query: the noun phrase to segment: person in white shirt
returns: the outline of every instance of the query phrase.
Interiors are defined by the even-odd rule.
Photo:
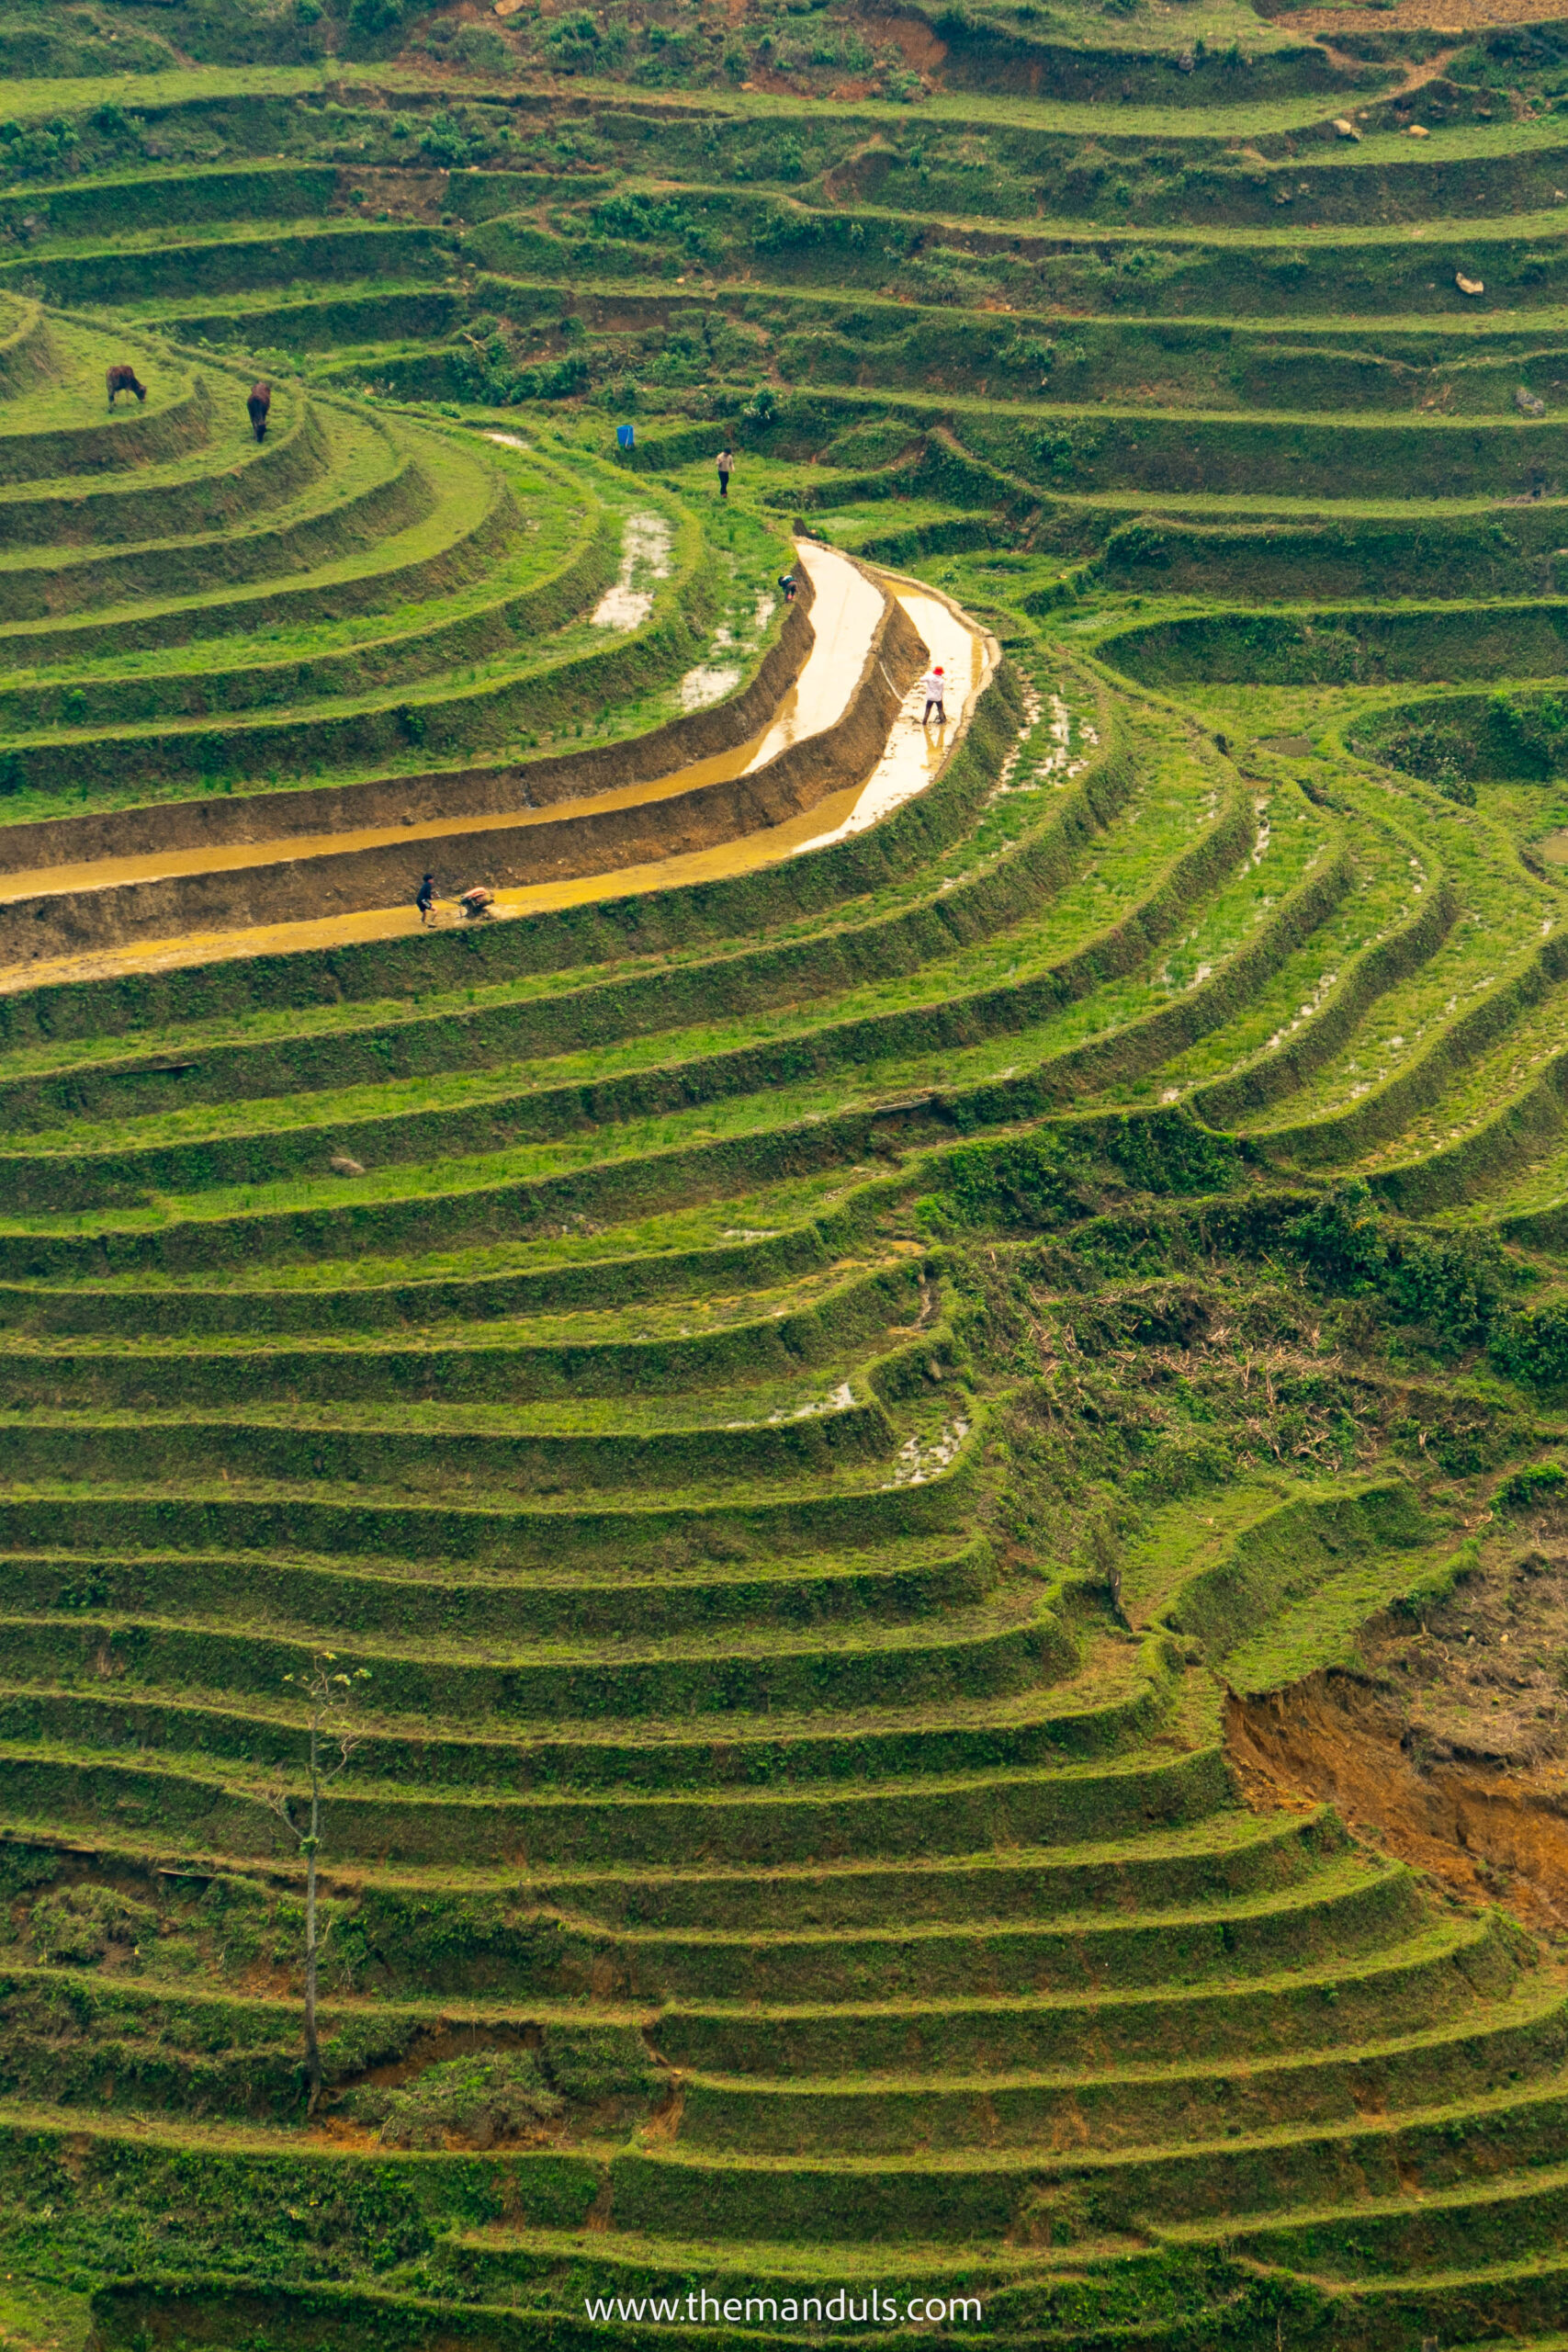
[[[934,665],[921,682],[921,692],[924,697],[924,709],[921,725],[929,725],[934,709],[938,724],[945,725],[944,695],[945,683],[942,665]]]

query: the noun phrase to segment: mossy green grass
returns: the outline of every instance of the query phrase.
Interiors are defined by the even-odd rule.
[[[910,800],[837,840],[457,929],[365,906],[358,936],[118,943],[29,970],[31,913],[0,905],[0,1527],[6,1681],[0,1694],[0,2240],[10,2269],[92,2304],[103,2352],[195,2342],[512,2346],[654,2340],[593,2300],[674,2295],[664,2340],[797,2345],[822,2331],[744,2304],[830,2290],[978,2295],[998,2343],[1386,2352],[1424,2340],[1548,2342],[1561,2308],[1564,2030],[1559,1955],[1310,1801],[1279,1805],[1242,1758],[1247,1727],[1366,1669],[1367,1631],[1455,1589],[1562,1445],[1552,1351],[1565,1224],[1556,867],[1566,314],[1561,118],[1502,103],[1484,38],[1434,59],[1382,18],[1325,43],[1216,0],[1169,26],[1139,17],[909,16],[903,99],[738,86],[818,70],[754,57],[660,82],[643,35],[551,79],[564,19],[504,20],[505,77],[433,55],[144,73],[116,85],[17,83],[0,326],[0,825],[18,876],[319,823],[329,835],[449,796],[526,793],[532,766],[664,726],[705,661],[755,679],[781,625],[775,580],[807,533],[886,565],[932,643],[974,616],[981,650]],[[299,2037],[309,1736],[294,1677],[329,1648],[351,1691],[348,1758],[323,1799],[320,2097]],[[389,2096],[498,2059],[537,2076],[529,2132],[407,2149],[376,2138]],[[149,404],[108,418],[102,368],[133,356]],[[650,608],[622,631],[589,617],[620,572]],[[275,381],[267,440],[246,440],[252,375]],[[1540,1379],[1512,1381],[1502,1341],[1529,1327]],[[44,153],[69,120],[81,171]]]

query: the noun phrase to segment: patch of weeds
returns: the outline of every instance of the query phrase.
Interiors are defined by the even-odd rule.
[[[356,2120],[378,2126],[382,2145],[403,2149],[441,2149],[455,2142],[479,2150],[525,2135],[563,2114],[566,2101],[549,2086],[536,2056],[526,2051],[483,2052],[428,2068],[410,2082],[397,2087],[369,2086],[353,2093],[345,2104]]]
[[[155,1931],[158,1917],[152,1907],[102,1885],[78,1884],[44,1896],[32,1905],[29,1921],[32,1940],[40,1959],[57,1964],[92,1964],[105,1958],[113,1945],[134,1948],[140,1936]]]

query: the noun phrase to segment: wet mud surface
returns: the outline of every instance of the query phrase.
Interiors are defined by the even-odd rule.
[[[516,919],[536,910],[745,873],[862,829],[928,786],[940,770],[996,655],[990,639],[954,607],[927,592],[898,586],[896,598],[906,675],[914,662],[940,662],[956,683],[943,726],[922,727],[918,684],[903,688],[889,723],[879,723],[880,754],[850,757],[854,780],[809,801],[697,847],[681,844],[673,810],[667,820],[675,838],[670,855],[633,856],[594,870],[497,887],[492,920]],[[889,606],[883,591],[858,568],[829,549],[803,543],[798,559],[812,579],[812,644],[804,663],[764,725],[741,742],[660,777],[572,802],[571,819],[610,820],[744,783],[773,765],[824,739],[822,780],[832,786],[828,739],[841,730]],[[401,935],[421,928],[417,910],[407,901],[303,919],[256,923],[170,925],[168,934],[0,967],[0,990],[252,954],[269,954]],[[168,852],[7,877],[7,896],[20,896],[30,880],[51,898],[79,889],[275,867],[282,875],[310,856],[377,852],[416,866],[422,845],[439,843],[448,864],[454,852],[454,826],[450,819],[279,840]],[[486,835],[525,836],[536,827],[560,828],[559,807],[496,812],[464,821],[457,831],[471,847],[461,872],[439,873],[435,925],[460,925],[457,894],[477,882],[487,882]],[[884,704],[902,682],[877,690]]]

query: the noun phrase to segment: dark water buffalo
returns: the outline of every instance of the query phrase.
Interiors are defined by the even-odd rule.
[[[110,366],[107,372],[107,387],[109,408],[113,410],[117,394],[121,391],[133,392],[140,402],[145,403],[146,389],[138,379],[133,366],[128,363],[118,363]]]
[[[264,440],[271,404],[271,387],[267,380],[260,380],[254,385],[247,398],[246,405],[255,439],[259,443]]]

